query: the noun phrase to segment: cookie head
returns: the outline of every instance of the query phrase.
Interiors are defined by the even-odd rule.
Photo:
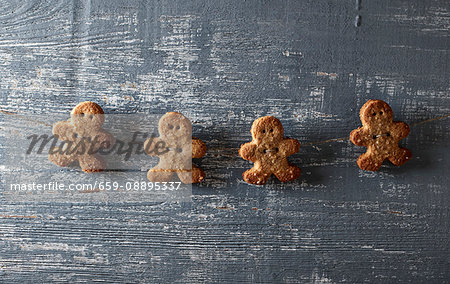
[[[393,118],[393,113],[391,108],[386,102],[379,100],[370,100],[365,103],[361,109],[360,114],[361,121],[365,124],[371,125],[389,122],[392,122]]]
[[[104,117],[104,113],[102,109],[98,104],[88,101],[79,104],[72,110],[71,115],[71,120],[73,124],[76,128],[97,129],[101,127],[104,122],[105,118]]]
[[[257,143],[261,143],[263,141],[272,141],[279,140],[283,139],[283,128],[280,120],[272,116],[264,116],[254,121],[251,130],[252,137]]]
[[[167,138],[174,139],[178,139],[192,136],[192,125],[190,121],[184,116],[180,113],[174,112],[169,112],[163,115],[159,121],[158,128],[160,135]]]

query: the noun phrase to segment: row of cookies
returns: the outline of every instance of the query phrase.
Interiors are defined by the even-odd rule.
[[[206,152],[206,146],[204,142],[192,136],[192,124],[185,116],[176,112],[169,112],[162,116],[158,124],[159,137],[153,137],[146,140],[144,144],[145,152],[151,156],[156,156],[160,159],[158,165],[148,171],[147,177],[150,181],[157,182],[171,181],[175,173],[182,183],[194,183],[201,182],[205,176],[204,170],[192,165],[192,158],[202,158]],[[265,184],[272,174],[283,183],[297,179],[301,172],[300,168],[289,163],[287,157],[298,152],[300,147],[298,140],[291,138],[284,137],[283,127],[279,119],[272,116],[264,116],[255,120],[251,128],[252,141],[241,145],[239,155],[244,159],[254,163],[253,167],[243,173],[243,178],[247,183],[260,185]],[[406,123],[393,121],[393,113],[391,108],[386,102],[379,100],[370,100],[361,107],[360,116],[363,126],[350,132],[350,141],[356,145],[367,147],[367,151],[358,158],[357,163],[362,170],[377,171],[386,159],[396,166],[400,166],[411,158],[411,152],[407,149],[399,147],[398,142],[409,134],[409,127]],[[53,127],[53,134],[61,140],[77,140],[96,136],[94,150],[114,144],[114,137],[102,128],[104,121],[104,113],[100,106],[92,102],[82,102],[72,110],[70,119],[56,123]],[[63,151],[52,150],[49,154],[49,160],[60,166],[67,166],[77,161],[84,172],[97,172],[106,169],[106,164],[100,155],[89,152],[67,154]],[[157,151],[163,142],[166,151]]]

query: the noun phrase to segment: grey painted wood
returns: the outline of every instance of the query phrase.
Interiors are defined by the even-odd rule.
[[[193,120],[195,135],[207,143],[210,151],[198,164],[208,173],[205,182],[193,188],[193,202],[186,204],[124,204],[16,203],[0,198],[0,283],[61,281],[78,282],[302,282],[324,283],[345,282],[449,282],[449,116],[450,112],[448,71],[450,10],[449,1],[380,1],[327,0],[309,1],[17,1],[0,0],[0,105],[2,110],[21,114],[54,112],[66,113],[81,100],[97,101],[109,113],[158,113],[171,110],[181,111]],[[249,140],[252,120],[262,115],[275,115],[283,121],[286,134],[302,141],[301,151],[290,159],[301,167],[302,175],[298,181],[282,184],[273,180],[264,187],[249,186],[241,181],[241,173],[251,165],[237,156],[238,145]],[[363,150],[346,140],[350,131],[360,125],[358,110],[368,98],[382,99],[391,104],[396,118],[412,125],[411,135],[401,143],[413,151],[414,158],[400,169],[387,164],[377,173],[361,172],[354,162]]]

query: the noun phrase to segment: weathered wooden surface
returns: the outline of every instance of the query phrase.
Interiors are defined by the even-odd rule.
[[[9,283],[62,281],[75,282],[312,282],[447,282],[449,278],[449,145],[450,86],[448,79],[450,8],[448,1],[380,1],[329,0],[307,1],[17,1],[0,0],[0,105],[2,110],[23,114],[54,112],[66,113],[81,100],[98,101],[108,113],[158,113],[170,110],[180,111],[192,119],[196,136],[206,141],[210,151],[199,163],[207,173],[207,181],[193,188],[193,202],[189,204],[128,204],[12,203],[0,197],[0,282]],[[387,164],[377,173],[365,173],[356,168],[355,160],[363,150],[346,140],[350,131],[359,125],[358,110],[368,98],[382,99],[391,104],[396,118],[412,125],[411,135],[402,142],[414,153],[413,159],[400,169]],[[263,188],[242,183],[241,173],[251,165],[237,156],[239,144],[250,140],[250,125],[260,115],[275,115],[283,121],[286,134],[302,141],[301,152],[290,159],[303,169],[299,181],[285,184],[273,180]]]

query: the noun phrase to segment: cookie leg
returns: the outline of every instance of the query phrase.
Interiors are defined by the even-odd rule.
[[[388,158],[390,162],[396,166],[400,166],[407,162],[407,161],[411,159],[412,155],[411,151],[405,148],[399,148]]]
[[[252,184],[261,185],[265,184],[268,180],[271,174],[269,173],[263,172],[259,170],[258,170],[253,167],[254,168],[252,168],[248,170],[243,173],[243,179],[248,183]]]
[[[300,168],[296,166],[290,164],[287,168],[283,168],[278,171],[275,173],[273,174],[282,182],[286,182],[291,181],[296,179],[300,176],[301,172]]]
[[[81,169],[85,172],[98,172],[102,171],[107,168],[106,167],[106,163],[103,158],[97,155],[81,155],[78,159]]]
[[[193,166],[192,167],[192,172],[178,172],[177,174],[181,182],[185,184],[196,183],[203,181],[205,174],[203,170],[197,167]]]
[[[157,169],[153,168],[148,171],[147,176],[148,180],[152,182],[168,182],[172,181],[172,177],[174,173],[175,172],[170,171],[166,171],[162,169]]]
[[[383,162],[383,160],[382,159],[378,159],[372,155],[371,155],[366,152],[359,157],[357,161],[358,166],[363,170],[370,171],[377,171],[381,166]]]
[[[57,153],[53,153],[55,154],[49,154],[48,159],[55,164],[61,167],[66,167],[68,166],[76,160],[76,156],[74,155],[68,155]]]

